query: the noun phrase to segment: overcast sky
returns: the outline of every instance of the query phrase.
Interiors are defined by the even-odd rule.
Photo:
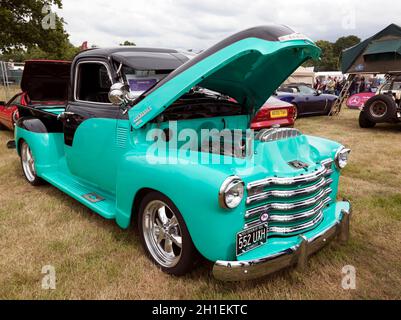
[[[364,39],[380,30],[391,23],[401,24],[401,1],[375,0],[332,0],[328,1],[296,0],[201,0],[195,1],[187,0],[63,0],[63,10],[57,12],[67,23],[66,28],[74,45],[79,45],[84,41],[103,47],[117,45],[126,40],[134,41],[138,46],[147,46],[186,49],[192,48],[196,50],[207,48],[227,36],[250,27],[272,23],[285,24],[315,40],[323,39],[333,41],[344,35],[355,34]]]

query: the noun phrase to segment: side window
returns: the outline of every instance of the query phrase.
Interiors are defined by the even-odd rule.
[[[76,72],[76,81],[75,96],[76,100],[99,103],[105,103],[109,104],[108,94],[111,86],[111,80],[107,69],[105,65],[101,63],[97,62],[82,62],[78,64]]]

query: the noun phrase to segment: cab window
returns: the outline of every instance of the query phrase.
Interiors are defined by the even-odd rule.
[[[98,62],[80,62],[77,67],[76,74],[75,97],[76,100],[88,102],[93,103],[98,103],[111,104],[108,98],[108,94],[111,86],[111,81],[109,73],[107,68],[105,64]]]

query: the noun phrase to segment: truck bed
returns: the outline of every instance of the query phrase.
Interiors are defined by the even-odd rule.
[[[55,105],[44,104],[42,105],[18,106],[19,117],[20,119],[25,118],[36,118],[42,121],[45,126],[53,132],[63,132],[63,127],[62,123],[58,118],[58,116],[65,111],[66,105],[59,104]]]

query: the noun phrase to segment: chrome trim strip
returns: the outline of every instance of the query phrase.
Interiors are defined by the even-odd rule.
[[[267,142],[280,140],[301,136],[302,134],[298,129],[292,128],[271,128],[273,129],[269,129],[263,130],[257,134],[256,139],[262,142]]]
[[[291,215],[271,215],[269,218],[268,223],[273,222],[281,222],[279,223],[293,222],[310,218],[316,215],[321,211],[323,210],[324,206],[330,203],[331,199],[332,198],[328,197],[326,199],[319,203],[316,207],[311,210],[304,212]],[[261,223],[259,220],[255,220],[246,224],[245,225],[244,229],[247,229],[252,228],[257,225]]]
[[[263,179],[248,183],[247,188],[248,192],[254,188],[260,187],[264,187],[270,185],[280,185],[284,186],[289,185],[302,183],[311,182],[315,181],[322,177],[333,173],[334,172],[331,167],[334,162],[333,158],[321,161],[322,167],[316,171],[309,174],[296,176],[297,177],[289,177],[285,178],[273,177]]]
[[[216,261],[213,268],[213,274],[215,278],[224,281],[238,281],[255,279],[264,276],[266,276],[286,267],[296,265],[299,267],[304,267],[307,265],[308,257],[324,247],[337,236],[340,242],[346,242],[349,237],[349,228],[352,209],[350,204],[350,212],[342,211],[341,218],[328,228],[309,239],[302,235],[298,237],[298,244],[287,249],[265,257],[253,260],[241,261]]]
[[[248,183],[247,188],[248,191],[258,187],[263,187],[271,185],[276,185],[285,186],[297,184],[302,183],[313,182],[327,175],[329,170],[323,166],[316,171],[309,174],[301,175],[294,177],[282,178],[276,177],[272,177],[252,182]]]
[[[257,194],[249,196],[246,201],[246,204],[249,205],[255,202],[259,202],[260,201],[265,200],[271,197],[284,198],[288,198],[292,197],[312,194],[320,189],[330,185],[333,181],[332,179],[328,179],[322,178],[317,184],[307,187],[301,189],[291,190],[272,190]]]
[[[334,160],[330,158],[331,159],[328,159],[321,161],[321,165],[326,167],[327,169],[331,169],[332,165],[334,162]]]
[[[272,226],[268,228],[268,231],[274,233],[280,234],[284,234],[284,235],[293,233],[298,232],[300,232],[315,226],[323,220],[323,211],[321,210],[318,214],[313,220],[309,221],[306,223],[302,224],[292,227],[280,227]]]
[[[246,211],[245,218],[249,219],[267,212],[268,210],[272,210],[285,211],[299,209],[308,207],[313,205],[317,202],[321,200],[332,192],[332,188],[328,188],[321,191],[314,197],[301,201],[293,203],[271,203],[266,205],[251,209]]]

